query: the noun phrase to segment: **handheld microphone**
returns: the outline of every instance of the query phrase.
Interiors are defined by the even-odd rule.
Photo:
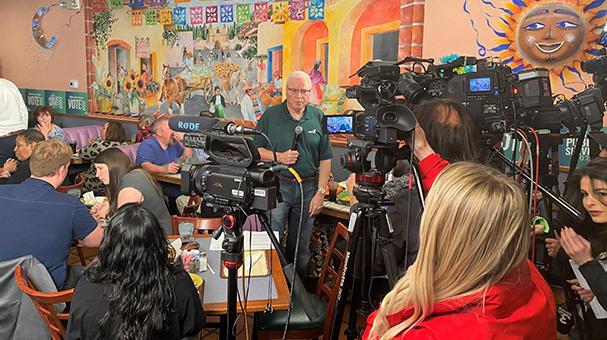
[[[200,132],[207,131],[217,124],[218,120],[214,118],[205,117],[187,116],[174,116],[169,119],[169,126],[171,130],[175,131],[188,133],[191,132]]]
[[[303,131],[303,128],[299,125],[295,127],[295,133],[291,149],[289,150],[297,150],[297,147],[301,139],[301,135]]]

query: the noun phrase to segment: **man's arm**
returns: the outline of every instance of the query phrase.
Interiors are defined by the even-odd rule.
[[[331,159],[327,159],[325,160],[321,160],[319,166],[319,173],[318,188],[326,188],[327,186],[331,171]]]
[[[327,159],[325,160],[321,160],[319,166],[319,173],[318,188],[323,189],[327,187],[328,182],[331,169],[331,159]],[[324,193],[317,190],[315,194],[310,203],[309,212],[310,216],[317,215],[322,210],[324,203]]]
[[[79,240],[79,244],[83,245],[83,246],[95,248],[99,246],[102,240],[104,233],[104,229],[98,225],[97,226],[97,227],[83,239]]]
[[[289,165],[295,164],[297,161],[299,153],[294,150],[288,150],[284,152],[276,152],[276,161],[282,164]],[[262,161],[269,162],[274,162],[274,153],[266,148],[260,147],[259,146],[258,151]],[[327,179],[328,182],[328,176]]]
[[[140,165],[144,170],[152,174],[157,173],[168,173],[170,174],[177,173],[179,166],[175,163],[169,163],[161,166],[153,164],[154,163],[148,162],[144,162]]]

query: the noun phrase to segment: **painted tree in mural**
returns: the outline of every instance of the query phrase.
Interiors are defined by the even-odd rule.
[[[497,55],[516,72],[533,67],[542,67],[550,69],[553,80],[557,80],[566,88],[572,91],[585,88],[585,84],[581,74],[581,61],[599,54],[595,44],[605,23],[606,12],[605,7],[605,0],[510,0],[506,1],[482,0],[481,17],[473,15],[470,7],[472,2],[463,0],[463,9],[469,16],[470,22],[477,35],[476,40],[479,56]],[[492,43],[480,41],[478,27],[485,24],[495,33]]]

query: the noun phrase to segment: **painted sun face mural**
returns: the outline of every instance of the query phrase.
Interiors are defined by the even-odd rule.
[[[549,69],[553,80],[558,79],[565,88],[575,91],[569,84],[583,83],[581,75],[581,61],[599,54],[595,43],[600,35],[607,13],[604,7],[606,0],[508,0],[504,1],[482,0],[482,10],[485,23],[494,32],[493,47],[487,49],[477,38],[478,52],[483,57],[489,52],[496,53],[515,72],[534,67],[543,67]],[[464,10],[471,15],[467,8],[468,0],[464,0]],[[472,27],[477,30],[475,21],[470,17]]]
[[[527,12],[518,25],[517,30],[517,48],[522,57],[537,66],[552,67],[569,63],[571,58],[580,54],[584,41],[586,26],[582,16],[573,9],[561,4],[548,4],[539,6]]]

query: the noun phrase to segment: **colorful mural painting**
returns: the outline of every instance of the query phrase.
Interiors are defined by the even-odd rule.
[[[142,6],[117,0],[92,7],[92,35],[96,37],[96,53],[93,57],[92,110],[110,115],[135,116],[148,112],[196,115],[207,110],[216,117],[256,120],[267,106],[281,103],[285,81],[284,77],[294,70],[305,70],[313,80],[312,104],[320,106],[326,114],[339,113],[350,107],[345,98],[345,87],[359,82],[358,78],[349,76],[371,59],[396,60],[398,56],[401,15],[401,4],[411,0],[364,0],[260,1],[232,2],[193,0],[184,2],[168,1],[145,1]]]
[[[497,56],[516,72],[533,67],[543,67],[550,70],[552,83],[562,86],[571,94],[585,89],[588,84],[587,77],[582,76],[581,62],[598,54],[596,42],[605,24],[605,0],[561,0],[557,1],[535,0],[482,0],[479,11],[474,14],[470,7],[471,1],[464,0],[462,4],[463,10],[468,16],[470,24],[476,33],[476,42],[479,57]],[[484,24],[493,32],[488,36],[480,36],[478,28]]]

